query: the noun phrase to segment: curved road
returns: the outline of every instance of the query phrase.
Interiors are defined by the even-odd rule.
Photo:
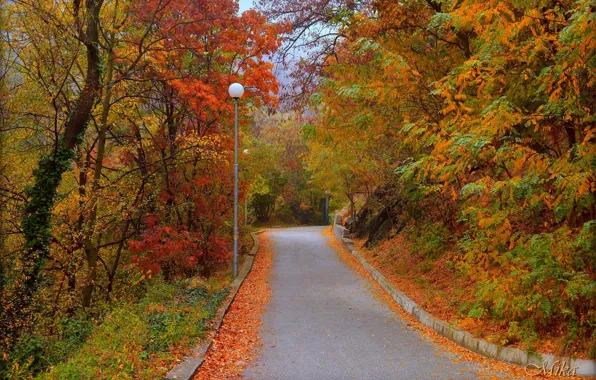
[[[384,304],[374,297],[367,280],[356,274],[338,258],[337,254],[328,244],[326,236],[322,235],[322,227],[302,227],[269,231],[275,253],[271,281],[272,296],[264,315],[261,329],[262,351],[244,373],[244,378],[255,379],[305,380],[348,379],[477,379],[479,367],[467,363],[453,363],[454,356],[422,338],[419,333],[408,328],[407,323],[403,321]]]

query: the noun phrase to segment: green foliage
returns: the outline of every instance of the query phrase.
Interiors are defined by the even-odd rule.
[[[37,372],[47,367],[48,363],[45,351],[45,342],[43,338],[36,336],[22,336],[19,341],[15,346],[13,350],[13,359],[9,367],[3,368],[0,374],[4,379],[4,377],[8,378],[12,376],[19,377],[24,376],[28,374]]]
[[[26,243],[23,261],[26,278],[22,296],[28,299],[31,295],[27,293],[33,292],[39,273],[43,267],[48,252],[51,239],[51,214],[57,195],[57,190],[63,175],[70,167],[75,157],[74,150],[68,147],[60,140],[54,152],[42,156],[39,161],[39,166],[33,173],[35,180],[35,184],[24,191],[29,199],[26,206],[22,224],[23,234]]]
[[[530,349],[532,349],[532,345],[539,339],[535,331],[534,320],[528,319],[520,322],[515,321],[510,323],[507,334],[507,342],[500,342],[503,344],[520,341],[530,346]]]
[[[115,376],[130,377],[136,373],[141,365],[142,360],[139,354],[142,350],[143,343],[147,340],[147,327],[136,313],[126,308],[114,310],[92,334],[90,338],[72,358],[66,362],[58,365],[52,369],[49,375],[43,375],[39,378],[54,378],[75,379],[96,377],[100,372],[105,377]]]
[[[264,222],[269,219],[275,208],[276,201],[281,194],[283,188],[287,182],[287,180],[281,171],[271,170],[256,181],[250,201],[251,206],[255,213],[256,220],[259,222]]]
[[[146,317],[147,321],[149,336],[149,340],[143,347],[144,351],[149,354],[159,352],[166,352],[173,342],[180,340],[183,336],[179,336],[178,331],[174,327],[182,321],[183,321],[183,313],[168,313],[152,312]]]
[[[567,338],[573,341],[579,337],[580,331],[592,331],[596,325],[595,301],[596,297],[596,282],[585,273],[578,273],[576,269],[582,261],[582,257],[590,257],[594,252],[575,248],[581,247],[585,237],[581,235],[575,240],[571,239],[569,231],[559,230],[550,234],[542,234],[522,239],[510,253],[513,269],[507,278],[498,277],[481,280],[478,284],[477,300],[471,310],[488,309],[494,318],[508,321],[515,336],[528,343],[528,337],[535,337],[535,330],[555,330],[564,321],[568,329]]]
[[[412,242],[412,247],[415,252],[420,252],[430,259],[435,259],[441,257],[449,246],[449,231],[440,221],[433,224],[424,224],[417,228],[416,227],[408,228],[408,235]]]
[[[148,327],[149,337],[143,347],[144,351],[142,356],[149,356],[154,353],[164,352],[168,352],[173,346],[189,337],[202,336],[208,328],[208,322],[213,318],[221,302],[228,293],[228,289],[224,289],[211,295],[206,287],[202,287],[185,289],[177,299],[176,307],[169,308],[159,311],[153,311],[143,317]],[[202,311],[195,316],[188,315],[193,308],[201,307]],[[163,299],[159,302],[167,301]]]
[[[251,134],[245,138],[245,145],[249,152],[243,168],[244,173],[252,179],[248,194],[248,201],[249,215],[253,221],[264,223],[271,219],[276,223],[299,224],[320,223],[319,199],[324,196],[324,192],[311,182],[312,174],[303,162],[303,155],[307,152],[306,139],[316,136],[316,131],[314,125],[304,123],[301,116],[291,113],[282,113],[267,115],[262,112],[257,112],[255,116],[258,127]]]
[[[171,351],[175,347],[182,349],[196,343],[197,339],[203,336],[209,327],[208,323],[214,316],[219,306],[228,293],[227,288],[217,291],[210,291],[203,285],[197,288],[191,287],[185,283],[169,284],[155,280],[148,289],[146,297],[136,304],[123,305],[114,311],[94,330],[89,339],[71,359],[58,365],[41,378],[59,378],[72,379],[93,377],[100,373],[106,377],[156,378],[163,375],[164,367],[151,364],[162,359],[168,363],[176,357]]]
[[[212,286],[204,283],[194,288],[188,281],[171,284],[156,279],[149,281],[146,295],[136,303],[121,303],[99,323],[94,322],[83,313],[65,320],[55,338],[49,338],[41,333],[22,336],[10,356],[10,362],[3,361],[0,370],[0,378],[26,378],[37,375],[41,378],[54,378],[69,379],[92,378],[101,373],[102,377],[154,378],[163,375],[163,365],[155,366],[156,361],[172,361],[176,354],[172,353],[175,347],[183,350],[205,334],[221,303],[228,294],[228,288],[223,288],[218,284]]]
[[[50,363],[55,364],[61,362],[68,358],[73,353],[84,343],[91,333],[95,325],[91,319],[83,313],[82,314],[67,319],[63,322],[63,326],[57,339],[52,343],[52,347],[48,347],[47,351],[49,352],[51,358]]]
[[[86,315],[82,314],[64,320],[59,327],[59,333],[52,337],[47,337],[41,332],[23,335],[13,349],[10,356],[10,361],[2,361],[0,364],[0,378],[24,378],[43,371],[49,367],[65,360],[71,355],[79,349],[89,336],[94,326],[93,322]]]
[[[484,308],[478,307],[477,307],[470,309],[470,310],[467,315],[472,318],[482,318],[484,315],[486,311]]]

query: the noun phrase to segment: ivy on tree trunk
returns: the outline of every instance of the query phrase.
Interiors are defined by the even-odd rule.
[[[62,134],[58,139],[53,152],[42,156],[34,172],[35,184],[26,191],[29,200],[26,206],[22,222],[22,227],[26,245],[23,252],[22,259],[23,284],[19,289],[16,299],[20,307],[16,309],[21,318],[26,313],[40,282],[41,272],[49,252],[51,240],[51,215],[62,176],[70,167],[75,158],[75,148],[82,141],[100,85],[101,72],[99,50],[99,13],[104,0],[86,0],[85,5],[86,9],[85,14],[86,18],[84,28],[80,18],[80,0],[75,0],[73,4],[74,22],[78,29],[80,40],[86,45],[87,59],[87,69],[84,87],[71,114],[67,121]]]

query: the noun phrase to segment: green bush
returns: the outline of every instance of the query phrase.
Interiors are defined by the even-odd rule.
[[[449,246],[449,238],[450,234],[446,227],[441,222],[437,222],[432,224],[425,224],[414,229],[409,228],[408,235],[412,241],[414,251],[422,253],[430,259],[435,259],[442,256],[446,251]]]
[[[586,273],[577,271],[578,267],[583,270],[593,255],[591,242],[589,244],[590,222],[574,240],[571,236],[571,232],[563,228],[551,233],[537,234],[520,238],[516,246],[509,253],[510,264],[507,277],[486,278],[478,282],[478,289],[472,310],[488,310],[494,319],[509,322],[509,336],[529,344],[534,342],[537,331],[549,332],[563,330],[568,332],[564,338],[566,347],[570,348],[579,343],[593,341],[594,330],[596,326],[596,282],[590,279]]]
[[[86,316],[82,314],[76,315],[63,321],[58,327],[58,333],[50,338],[44,336],[40,333],[36,335],[26,335],[21,338],[10,354],[10,361],[6,362],[1,362],[0,371],[0,378],[24,378],[28,377],[32,374],[38,373],[53,365],[57,364],[66,359],[80,348],[92,331],[94,326],[92,321]]]
[[[81,348],[72,359],[55,367],[47,374],[39,377],[43,379],[47,378],[74,379],[105,377],[118,377],[123,378],[132,377],[142,366],[142,359],[139,354],[142,350],[143,344],[148,338],[148,327],[134,311],[127,308],[122,308],[111,313],[100,326],[95,329],[90,338]]]
[[[176,359],[176,353],[189,347],[205,334],[222,301],[229,293],[222,283],[204,283],[197,287],[191,286],[192,281],[169,284],[159,279],[152,279],[146,283],[146,295],[137,302],[127,302],[115,307],[97,326],[84,314],[74,316],[62,322],[55,337],[51,339],[36,335],[23,336],[0,369],[0,378],[15,379],[30,378],[36,375],[41,379],[130,378],[142,378],[153,379],[163,376],[167,366]]]

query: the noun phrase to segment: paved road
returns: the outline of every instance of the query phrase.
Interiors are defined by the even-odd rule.
[[[341,379],[477,379],[477,368],[469,364],[456,364],[452,362],[455,357],[422,338],[384,304],[373,296],[367,280],[356,274],[338,258],[336,252],[328,245],[326,237],[322,235],[322,227],[303,227],[271,231],[268,235],[272,238],[275,255],[271,280],[272,296],[264,316],[261,334],[263,345],[261,353],[243,374],[248,379],[312,380]]]

